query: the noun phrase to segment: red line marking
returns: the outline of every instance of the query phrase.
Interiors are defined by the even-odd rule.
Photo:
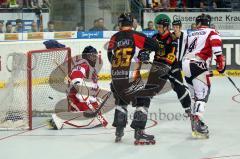
[[[42,135],[33,135],[35,134],[29,135],[21,135],[25,133],[20,133],[16,135],[29,136],[75,136],[90,135],[100,135],[109,134],[113,134],[116,132],[100,132],[102,133],[89,134],[85,134],[71,135],[54,135],[50,134]],[[156,120],[150,119],[153,123],[153,124],[145,128],[146,129],[152,128],[153,127],[157,125],[158,123]],[[124,131],[127,132],[131,132],[135,130],[132,129],[130,130]],[[116,129],[114,128],[107,128],[110,129]],[[57,131],[56,129],[55,131]],[[15,134],[14,136],[16,136]]]
[[[28,130],[16,133],[2,138],[0,138],[0,141],[6,139],[20,135],[28,132],[33,131],[46,126],[47,125],[44,125],[37,127],[31,130]]]
[[[29,130],[21,132],[11,135],[8,136],[3,138],[0,138],[0,140],[2,140],[17,136],[25,133],[39,129],[46,126],[47,125],[44,125],[37,127],[31,130]],[[228,156],[222,156],[214,157],[200,158],[203,159],[219,159],[235,157],[240,157],[240,155],[230,155]],[[153,123],[153,124],[145,128],[147,129],[151,128],[157,125],[158,124],[156,120],[150,119]],[[116,132],[112,132],[106,133],[108,132],[102,132],[104,133],[90,134],[80,134],[83,135],[94,135],[107,134],[111,134]],[[60,136],[58,135],[23,135],[26,136]],[[60,135],[63,136],[78,136],[76,135]],[[134,130],[129,130],[125,132],[130,132]],[[238,95],[240,95],[239,93]],[[112,129],[111,127],[110,129]]]
[[[208,158],[210,157],[206,158],[201,158],[204,159],[216,159],[229,158],[236,157],[240,157],[240,155],[230,155],[228,156],[224,156],[212,157]]]
[[[240,101],[236,100],[235,98],[238,96],[240,96],[240,94],[236,94],[238,95],[234,95],[232,98],[233,101],[239,103],[240,103]]]

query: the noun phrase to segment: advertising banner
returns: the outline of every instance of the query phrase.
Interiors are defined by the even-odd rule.
[[[163,17],[168,18],[171,22],[174,20],[181,20],[182,22],[183,29],[190,29],[191,24],[196,22],[195,21],[195,20],[198,15],[202,14],[202,12],[164,12],[146,13],[145,11],[143,21],[144,19],[144,28],[148,27],[147,26],[148,21],[150,21],[150,20],[155,22],[159,19]],[[208,12],[212,19],[212,24],[214,24],[215,25],[217,30],[239,30],[240,26],[240,16],[239,12]]]
[[[223,42],[223,52],[226,56],[227,71],[228,70],[240,70],[240,39],[224,39]]]
[[[31,33],[28,33],[27,35],[27,39],[30,40],[39,40],[43,39],[43,32],[35,32]]]
[[[84,32],[78,32],[77,37],[79,39],[96,39],[103,38],[103,32],[101,31],[88,31]]]

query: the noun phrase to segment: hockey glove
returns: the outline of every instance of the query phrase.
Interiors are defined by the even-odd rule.
[[[174,62],[176,58],[177,57],[173,54],[172,53],[168,54],[166,58],[166,62],[170,65],[172,65]]]
[[[142,62],[148,62],[150,58],[149,56],[150,52],[145,50],[140,50],[138,55],[138,59]]]
[[[225,58],[224,55],[220,55],[216,56],[217,58],[215,60],[217,64],[217,71],[220,73],[224,73],[225,71],[226,66],[225,62]]]
[[[168,53],[166,57],[164,56],[157,56],[157,60],[158,59],[164,63],[170,66],[173,64],[176,59],[176,57],[173,53],[169,53],[169,55]]]

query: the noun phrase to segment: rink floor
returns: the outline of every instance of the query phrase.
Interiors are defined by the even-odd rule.
[[[212,79],[212,91],[206,109],[205,118],[208,124],[210,132],[210,138],[206,140],[197,140],[191,138],[190,123],[186,118],[182,116],[183,111],[173,91],[153,98],[149,112],[152,115],[148,122],[146,132],[154,134],[156,139],[156,145],[142,146],[134,146],[133,132],[129,125],[125,131],[125,135],[121,143],[114,143],[114,129],[111,125],[113,117],[113,111],[109,112],[106,117],[110,123],[108,128],[84,129],[65,129],[57,131],[53,130],[48,130],[43,122],[40,126],[31,131],[19,132],[0,132],[1,134],[5,133],[4,139],[0,134],[0,159],[5,159],[84,159],[93,159],[97,158],[104,159],[145,159],[149,158],[168,159],[240,159],[240,102],[240,97],[235,89],[226,78],[218,78],[216,77]],[[240,87],[240,78],[233,78],[237,85]],[[129,105],[130,114],[134,110]]]

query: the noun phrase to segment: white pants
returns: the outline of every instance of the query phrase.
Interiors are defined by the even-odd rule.
[[[184,59],[182,64],[182,68],[191,93],[191,96],[195,98],[197,100],[199,100],[207,102],[208,97],[210,92],[210,85],[211,87],[209,76],[210,78],[210,74],[206,65],[207,64],[203,62],[205,61],[198,61],[186,59]]]
[[[194,60],[184,59],[182,64],[182,68],[185,76],[186,81],[188,84],[189,89],[191,94],[192,102],[192,108],[193,114],[197,115],[201,117],[203,116],[203,112],[205,111],[205,105],[208,100],[208,97],[210,93],[210,85],[211,87],[209,76],[210,78],[210,73],[208,69],[207,65],[205,61],[200,61]]]

